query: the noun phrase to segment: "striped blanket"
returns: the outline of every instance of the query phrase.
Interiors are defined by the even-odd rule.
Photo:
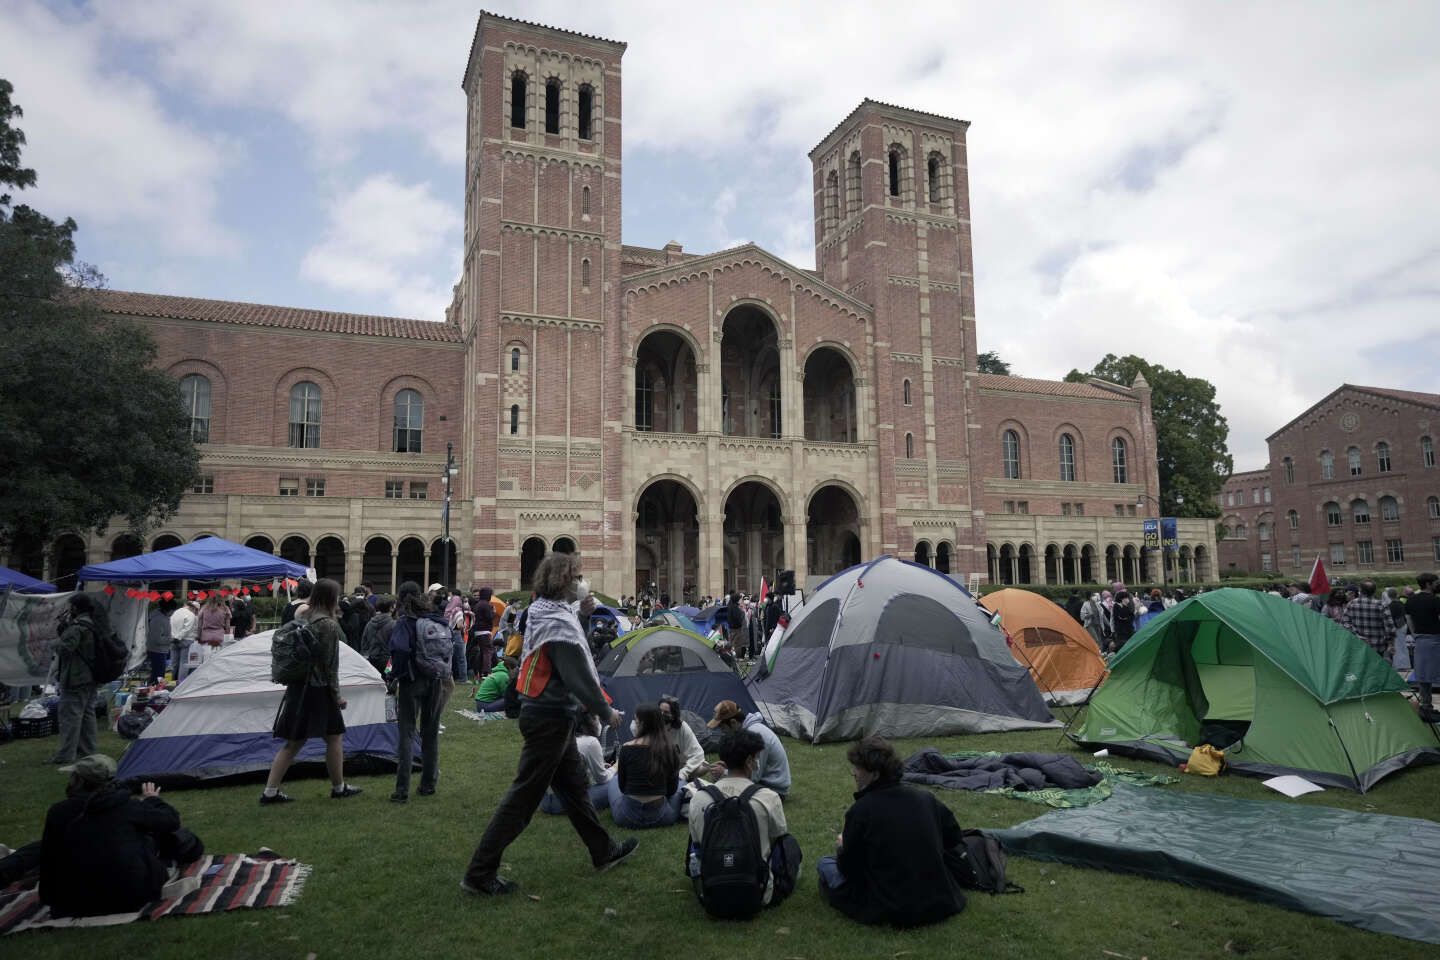
[[[0,891],[0,935],[38,928],[106,926],[170,916],[183,916],[217,911],[290,905],[298,897],[311,870],[310,866],[280,857],[272,851],[263,849],[253,856],[238,854],[204,857],[186,867],[162,892],[162,898],[135,912],[83,918],[53,917],[39,899],[38,886],[17,884]]]

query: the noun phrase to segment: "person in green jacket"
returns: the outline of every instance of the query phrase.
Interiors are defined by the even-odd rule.
[[[477,712],[503,712],[505,691],[509,684],[510,672],[516,665],[514,657],[502,657],[493,669],[480,683],[476,693],[475,708]]]
[[[111,628],[105,608],[89,593],[79,592],[70,597],[66,610],[59,623],[59,633],[53,644],[53,655],[57,660],[56,680],[60,693],[58,712],[60,747],[49,763],[68,764],[97,752],[97,729],[94,705],[97,685],[92,671],[98,635],[110,633]]]

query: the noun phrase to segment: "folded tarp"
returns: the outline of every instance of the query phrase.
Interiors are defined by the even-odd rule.
[[[1021,753],[968,757],[946,756],[934,748],[925,748],[906,759],[903,779],[907,782],[960,790],[982,791],[1009,788],[1024,790],[1038,790],[1047,788],[1078,789],[1096,786],[1103,779],[1101,775],[1087,770],[1073,757],[1055,753]]]
[[[1440,824],[1425,820],[1354,812],[1307,803],[1243,800],[1192,792],[1152,792],[1119,784],[1108,801],[1089,807],[1055,811],[1005,830],[989,831],[1013,854],[1148,876],[1213,889],[1258,901],[1331,918],[1364,929],[1431,943],[1440,943],[1440,888],[1434,881],[1434,864],[1440,861]]]

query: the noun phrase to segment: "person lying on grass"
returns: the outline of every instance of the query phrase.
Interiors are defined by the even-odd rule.
[[[873,735],[853,744],[847,753],[856,787],[855,802],[846,813],[835,856],[822,857],[817,865],[821,898],[845,915],[862,923],[912,927],[938,922],[964,910],[965,898],[951,865],[957,858],[946,853],[962,844],[961,829],[951,811],[932,794],[901,783],[902,763],[890,743]]]

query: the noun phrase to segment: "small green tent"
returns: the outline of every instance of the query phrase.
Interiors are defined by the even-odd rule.
[[[1367,790],[1385,776],[1409,765],[1440,762],[1440,739],[1400,694],[1407,688],[1394,670],[1351,632],[1306,607],[1263,592],[1239,589],[1222,589],[1203,593],[1160,614],[1130,640],[1110,664],[1110,676],[1094,696],[1076,740],[1120,754],[1171,763],[1184,761],[1199,738],[1202,724],[1224,725],[1244,737],[1225,752],[1231,770],[1252,775],[1298,774],[1320,785]]]

